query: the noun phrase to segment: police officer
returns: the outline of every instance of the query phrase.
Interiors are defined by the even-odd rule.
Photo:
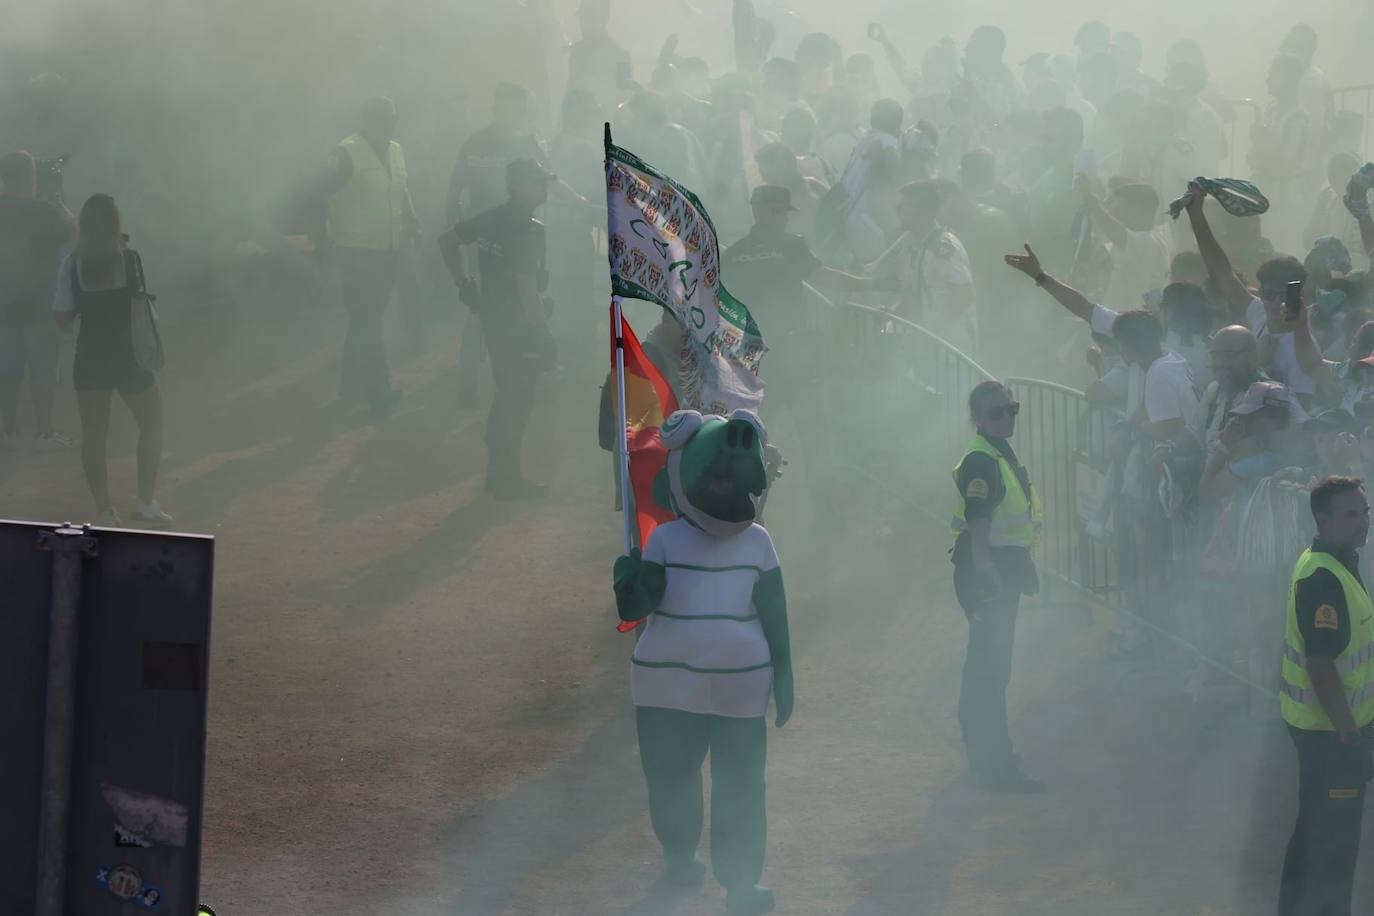
[[[446,202],[447,215],[452,224],[469,219],[501,205],[506,197],[505,170],[515,160],[549,161],[548,150],[529,125],[530,92],[522,86],[503,82],[495,86],[491,123],[472,134],[461,146],[451,176]],[[462,334],[458,365],[458,394],[460,407],[475,408],[478,403],[479,379],[485,359],[479,314],[474,310],[468,317]],[[469,273],[478,274],[474,264]]]
[[[787,187],[761,184],[751,192],[752,227],[744,237],[726,249],[722,256],[722,278],[732,293],[747,306],[774,351],[773,357],[786,360],[795,356],[804,377],[814,377],[815,353],[798,354],[793,346],[780,346],[785,338],[799,337],[807,325],[817,323],[810,321],[804,284],[841,292],[860,292],[872,288],[871,280],[828,267],[812,252],[804,238],[788,231],[790,216],[798,210]]]
[[[817,367],[824,364],[826,346],[830,343],[825,332],[825,315],[804,289],[805,284],[843,293],[864,291],[872,287],[869,279],[827,267],[811,250],[804,238],[788,231],[791,215],[797,211],[788,187],[761,184],[751,192],[752,228],[743,238],[726,249],[722,256],[722,279],[729,290],[747,306],[769,344],[768,397],[763,411],[770,423],[784,405],[795,412],[805,411],[806,420],[797,424],[807,463],[808,488],[818,511],[823,511],[830,496],[829,454],[832,440],[823,410],[818,409]]]
[[[952,551],[955,593],[969,623],[969,642],[962,676],[958,715],[971,771],[982,789],[999,792],[1028,793],[1044,791],[1044,783],[1023,773],[1008,732],[1006,694],[1010,678],[1016,618],[1020,596],[1038,592],[1038,578],[1030,551],[1038,542],[1042,520],[1039,498],[1010,444],[1020,407],[1003,383],[987,380],[972,389],[968,408],[977,431],[954,474],[957,496],[952,526],[957,539]]]
[[[328,231],[340,277],[342,299],[350,320],[343,353],[341,396],[369,401],[375,415],[386,414],[401,395],[391,387],[382,336],[383,314],[392,294],[402,243],[416,239],[420,227],[409,195],[406,163],[400,144],[392,139],[398,117],[392,101],[379,96],[364,103],[359,131],[338,143],[324,182],[329,204]]]
[[[1361,479],[1328,475],[1314,487],[1309,500],[1318,531],[1311,548],[1301,555],[1291,578],[1279,705],[1297,750],[1299,765],[1299,812],[1283,865],[1278,913],[1282,916],[1350,914],[1353,878],[1358,855],[1366,786],[1374,772],[1371,744],[1374,735],[1374,605],[1359,574],[1357,549],[1365,544],[1370,522],[1369,506]]]
[[[521,471],[521,444],[533,406],[538,377],[553,365],[556,349],[549,329],[547,304],[542,295],[548,285],[546,236],[543,224],[533,216],[536,209],[546,203],[549,186],[557,178],[534,160],[515,160],[506,167],[507,202],[457,224],[452,231],[457,244],[477,246],[480,277],[476,280],[465,274],[458,258],[449,265],[464,301],[476,305],[496,387],[486,426],[488,461],[486,489],[498,499],[535,499],[545,497],[548,488],[525,479]]]

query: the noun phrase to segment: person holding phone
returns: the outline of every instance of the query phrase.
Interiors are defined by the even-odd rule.
[[[1031,552],[1041,538],[1042,510],[1028,472],[1010,444],[1021,407],[1003,383],[985,380],[972,390],[968,403],[975,434],[955,472],[956,502],[952,525],[955,541],[952,553],[955,593],[969,624],[969,640],[961,681],[958,715],[971,772],[980,787],[991,792],[1032,793],[1044,791],[1044,783],[1024,773],[1008,732],[1006,693],[1010,679],[1016,617],[1021,596],[1038,593],[1039,582]]]
[[[1255,275],[1260,287],[1252,292],[1237,276],[1229,257],[1217,239],[1204,210],[1206,191],[1195,182],[1188,185],[1190,197],[1187,211],[1197,243],[1212,284],[1224,298],[1232,310],[1244,312],[1247,324],[1259,341],[1262,364],[1272,378],[1285,384],[1304,406],[1309,406],[1316,391],[1316,376],[1322,373],[1322,357],[1306,330],[1305,310],[1284,306],[1292,282],[1305,283],[1307,274],[1302,262],[1291,256],[1275,256],[1262,263]],[[1296,314],[1296,320],[1288,320],[1287,314]]]

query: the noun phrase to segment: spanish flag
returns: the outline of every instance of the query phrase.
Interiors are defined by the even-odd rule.
[[[655,504],[653,494],[655,477],[666,465],[667,451],[660,440],[659,431],[666,417],[678,409],[677,399],[667,381],[645,353],[632,328],[622,314],[621,323],[624,351],[627,450],[629,457],[629,475],[639,547],[643,548],[655,526],[675,518],[670,511]],[[615,369],[615,307],[611,306],[611,348],[612,374]],[[622,622],[618,627],[623,633],[634,629],[638,624]]]

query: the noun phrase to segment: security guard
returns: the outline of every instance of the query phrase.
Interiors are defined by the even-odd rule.
[[[1359,575],[1357,549],[1366,543],[1371,515],[1361,479],[1328,475],[1311,490],[1310,502],[1318,536],[1296,563],[1288,600],[1280,707],[1299,756],[1299,812],[1282,869],[1279,915],[1350,914],[1353,878],[1358,855],[1366,785],[1374,773],[1371,743],[1374,737],[1374,604]]]
[[[383,314],[391,298],[402,242],[415,240],[419,226],[409,193],[406,163],[400,144],[392,139],[398,117],[391,100],[378,97],[364,103],[360,131],[342,140],[334,151],[326,179],[328,198],[328,231],[339,273],[343,302],[350,319],[343,354],[341,397],[368,401],[375,415],[385,415],[401,395],[391,387],[382,336]]]
[[[969,399],[970,416],[978,431],[953,475],[958,493],[952,526],[957,539],[952,552],[955,592],[969,623],[969,641],[962,677],[958,714],[971,772],[982,789],[999,792],[1028,793],[1044,791],[1044,783],[1023,773],[1008,732],[1006,694],[1010,678],[1016,618],[1020,596],[1038,592],[1038,578],[1030,550],[1038,543],[1043,519],[1039,498],[1010,444],[1020,406],[1002,383],[987,380],[974,388]]]

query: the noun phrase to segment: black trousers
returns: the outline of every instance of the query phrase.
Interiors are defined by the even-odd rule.
[[[544,361],[531,352],[531,342],[528,334],[505,318],[493,316],[482,318],[482,335],[490,358],[495,390],[486,425],[486,442],[488,454],[488,480],[495,483],[512,482],[521,478],[521,455],[523,438],[533,407],[538,380],[545,368]]]
[[[709,750],[712,783],[710,841],[713,872],[724,888],[751,887],[760,880],[764,861],[767,829],[765,799],[766,723],[764,718],[731,718],[652,707],[635,707],[641,761],[648,789],[651,821],[668,862],[692,858],[698,848],[704,817],[702,766]]]
[[[1282,870],[1278,916],[1350,916],[1353,878],[1357,862],[1370,755],[1368,746],[1344,746],[1333,732],[1305,731],[1289,727],[1297,751],[1299,764],[1299,811]]]
[[[1017,768],[1008,728],[1006,693],[1010,681],[1016,619],[1021,595],[1015,589],[1003,588],[991,596],[976,596],[975,584],[956,573],[956,593],[960,604],[969,615],[969,640],[962,673],[958,715],[970,768],[980,777],[995,777]]]
[[[390,392],[390,380],[383,339],[383,317],[390,300],[397,270],[397,253],[392,251],[339,248],[335,253],[341,286],[342,301],[348,316],[348,326],[343,352],[340,394],[346,398],[378,401]]]
[[[460,349],[458,359],[458,391],[460,397],[476,397],[481,372],[486,360],[486,346],[483,337],[481,316],[475,312],[470,312],[465,321],[460,343]]]

